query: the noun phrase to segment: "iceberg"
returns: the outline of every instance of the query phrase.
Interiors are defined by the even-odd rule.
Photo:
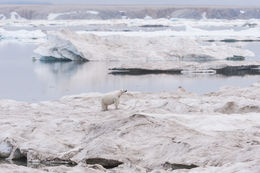
[[[65,37],[60,37],[59,35],[49,34],[47,37],[47,43],[42,43],[38,48],[34,50],[35,53],[40,55],[40,60],[47,61],[87,61],[87,60],[84,56],[73,44],[70,40],[63,38]]]
[[[196,38],[182,37],[168,37],[164,36],[142,37],[140,32],[139,37],[134,36],[114,35],[100,36],[93,34],[79,34],[66,29],[63,30],[47,32],[47,42],[39,46],[34,52],[43,57],[53,57],[59,59],[66,59],[75,60],[84,59],[94,61],[99,61],[103,60],[108,61],[166,61],[179,59],[183,60],[188,59],[203,59],[207,60],[216,59],[225,59],[229,57],[240,56],[246,57],[247,56],[254,56],[254,53],[248,50],[243,49],[238,46],[232,44],[218,43],[211,43],[206,45]]]

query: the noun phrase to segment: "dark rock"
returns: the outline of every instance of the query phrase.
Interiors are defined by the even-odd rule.
[[[242,26],[245,27],[253,28],[257,26],[257,24],[255,23],[246,23]]]
[[[230,39],[216,40],[210,39],[212,40],[206,40],[206,42],[224,42],[228,43],[243,42],[260,42],[260,40],[245,39],[241,40],[234,39]]]
[[[42,56],[40,59],[40,61],[45,62],[51,62],[49,63],[56,62],[70,62],[73,60],[66,58],[58,58],[51,56]],[[89,60],[82,58],[76,58],[78,59],[73,61],[82,62],[86,62]]]
[[[224,42],[230,43],[239,42],[241,40],[233,39],[224,39],[219,41]]]
[[[254,75],[260,75],[260,65],[243,65],[241,66],[227,66],[222,68],[218,68],[216,69],[212,68],[205,70],[205,69],[202,71],[194,71],[194,73],[212,73],[212,71],[217,74],[228,76],[235,76]],[[112,68],[110,73],[108,74],[119,75],[139,75],[158,74],[163,74],[178,75],[182,75],[183,69],[167,69],[163,70],[153,69],[131,68]],[[234,56],[226,59],[229,59],[227,60],[239,61],[244,60],[244,57],[242,56]]]
[[[108,74],[119,75],[139,75],[156,74],[172,74],[176,75],[181,74],[182,69],[170,69],[164,70],[154,69],[150,69],[134,68],[113,68],[108,70],[112,70],[113,71]]]
[[[216,74],[219,74],[227,76],[236,76],[253,75],[260,75],[260,66],[258,65],[247,65],[243,66],[228,66],[218,69],[214,69],[212,70],[216,70]]]
[[[150,24],[152,25],[142,25],[139,27],[170,27],[168,26],[162,25],[152,24],[154,25]]]
[[[77,165],[77,163],[73,161],[69,160],[59,159],[61,158],[54,158],[56,159],[48,160],[41,162],[42,165],[51,166],[55,166],[64,165],[72,167]]]
[[[123,164],[123,162],[111,159],[97,158],[88,158],[90,159],[86,159],[86,163],[89,164],[98,164],[103,166],[104,168],[109,169],[114,168],[122,164]]]
[[[226,60],[235,61],[241,61],[245,60],[245,57],[241,56],[233,55],[233,57],[227,57]]]
[[[21,160],[26,159],[26,157],[23,153],[22,154],[19,148],[16,148],[13,154],[13,156],[12,160],[20,160],[23,159]]]
[[[72,60],[65,58],[58,58],[51,56],[42,56],[40,59],[40,61],[47,62],[68,62],[72,61]]]
[[[198,167],[198,166],[193,164],[189,165],[183,164],[179,164],[173,163],[165,162],[163,165],[164,168],[168,170],[169,169],[173,170],[180,169],[190,169]]]
[[[27,161],[26,157],[22,157],[24,158],[14,160],[2,159],[0,157],[0,164],[14,164],[20,166],[29,166],[27,165]]]

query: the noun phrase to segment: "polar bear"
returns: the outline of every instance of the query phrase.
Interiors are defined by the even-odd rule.
[[[106,94],[102,96],[101,101],[102,111],[107,111],[108,109],[108,105],[115,104],[115,109],[118,109],[119,101],[120,97],[122,94],[127,92],[127,90],[123,90],[122,88],[122,90],[111,92]]]

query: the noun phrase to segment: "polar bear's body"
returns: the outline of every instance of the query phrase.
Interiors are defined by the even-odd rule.
[[[101,101],[102,110],[104,111],[108,110],[108,105],[114,104],[115,105],[115,109],[118,109],[119,102],[120,96],[124,93],[128,91],[126,90],[118,90],[120,91],[116,91],[109,93],[108,93],[102,96]]]

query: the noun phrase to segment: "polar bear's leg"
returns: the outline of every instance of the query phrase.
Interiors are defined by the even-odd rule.
[[[108,110],[108,106],[102,102],[101,104],[102,106],[102,111],[107,111]]]
[[[119,98],[116,98],[114,99],[115,109],[118,109],[119,102]]]

